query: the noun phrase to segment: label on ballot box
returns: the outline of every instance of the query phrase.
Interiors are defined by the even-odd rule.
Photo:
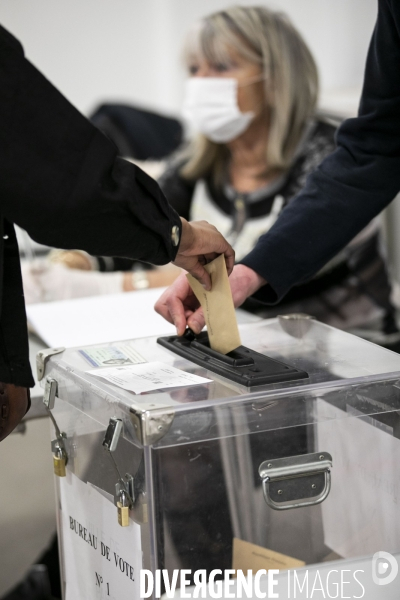
[[[64,553],[64,572],[66,583],[65,600],[86,600],[91,599],[126,600],[139,597],[139,578],[142,565],[142,553],[140,531],[140,526],[131,520],[127,527],[122,528],[118,525],[116,506],[92,486],[81,481],[67,469],[67,476],[60,483],[63,549]]]

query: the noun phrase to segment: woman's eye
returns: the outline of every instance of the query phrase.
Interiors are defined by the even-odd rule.
[[[219,63],[214,65],[214,70],[218,72],[225,72],[229,70],[230,69],[230,65],[223,63]]]
[[[190,75],[195,75],[198,71],[199,67],[196,65],[190,65],[188,69]]]

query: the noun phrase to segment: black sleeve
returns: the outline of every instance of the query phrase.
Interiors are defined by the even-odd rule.
[[[174,259],[177,251],[171,240],[171,230],[175,226],[181,227],[180,219],[168,203],[156,183],[137,167],[117,157],[115,146],[72,106],[25,58],[20,44],[0,26],[0,210],[5,217],[28,231],[34,240],[47,245],[62,248],[80,248],[94,255],[129,257],[162,265]]]
[[[400,68],[400,3],[388,0],[380,0],[378,18],[369,50],[362,97],[358,117],[346,121],[340,129],[337,138],[338,147],[308,179],[305,188],[283,212],[278,220],[268,233],[262,236],[254,248],[241,262],[263,276],[269,282],[255,296],[271,304],[277,302],[292,286],[308,279],[336,254],[388,204],[392,201],[400,188]]]
[[[102,256],[100,257],[96,257],[97,267],[99,272],[131,271],[134,265],[139,262],[132,259],[116,257],[108,257]]]
[[[180,171],[185,161],[177,159],[179,160],[172,160],[170,164],[168,164],[164,172],[158,180],[161,189],[165,195],[168,201],[180,216],[188,220],[190,216],[190,208],[194,191],[195,183],[185,179],[180,175]]]
[[[158,181],[159,186],[166,197],[169,203],[176,211],[181,216],[188,220],[190,216],[190,207],[192,199],[194,184],[188,182],[181,177],[180,170],[184,163],[184,161],[178,158],[173,158],[168,164]],[[99,271],[130,271],[137,263],[137,261],[124,258],[112,257],[96,257],[98,265]],[[143,268],[151,268],[150,264],[143,264]]]

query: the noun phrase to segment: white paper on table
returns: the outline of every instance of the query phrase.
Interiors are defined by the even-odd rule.
[[[140,597],[139,590],[139,579],[142,566],[142,556],[140,526],[131,520],[128,527],[120,527],[117,520],[117,510],[113,503],[100,494],[93,486],[85,484],[67,469],[67,476],[59,480],[60,490],[63,557],[66,582],[66,591],[65,600],[87,600],[93,598],[127,600]]]
[[[149,391],[167,388],[189,386],[212,382],[212,380],[189,373],[176,368],[161,362],[152,362],[127,366],[105,368],[87,371],[87,373],[104,379],[122,388],[137,394]]]
[[[400,441],[370,417],[350,417],[343,411],[321,399],[317,399],[318,416],[323,420],[317,425],[319,451],[328,451],[332,456],[332,486],[328,498],[321,504],[324,533],[324,543],[335,552],[345,558],[370,554],[383,549],[390,552],[398,549],[400,534]]]
[[[67,347],[82,346],[159,335],[169,335],[177,333],[175,327],[169,323],[154,311],[154,304],[166,288],[155,288],[155,289],[92,297],[28,305],[26,309],[29,323],[46,344],[52,347],[63,346]]]

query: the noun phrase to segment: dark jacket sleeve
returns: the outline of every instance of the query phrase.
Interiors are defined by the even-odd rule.
[[[188,220],[190,216],[190,207],[194,188],[194,184],[183,179],[180,174],[180,169],[185,161],[174,158],[167,165],[165,170],[162,174],[158,181],[159,186],[170,204],[178,214]],[[130,271],[137,263],[137,261],[124,258],[114,257],[96,257],[99,271]],[[144,266],[149,269],[149,264]]]
[[[195,184],[195,182],[186,180],[181,176],[180,171],[184,164],[184,160],[175,158],[168,164],[165,170],[158,180],[160,186],[168,201],[180,216],[188,220],[190,219],[190,209],[192,201]]]
[[[337,138],[338,149],[322,162],[320,166],[308,179],[305,188],[284,211],[274,226],[267,234],[261,237],[252,251],[241,262],[263,276],[269,282],[255,296],[262,301],[274,303],[284,296],[291,287],[308,279],[336,254],[387,205],[392,201],[400,187],[400,3],[388,0],[380,0],[378,18],[369,49],[363,90],[358,118],[346,120],[340,129]]]
[[[162,265],[174,259],[177,251],[171,240],[172,226],[181,226],[179,216],[169,205],[157,184],[137,167],[117,157],[115,146],[72,106],[25,58],[21,46],[7,31],[0,27],[0,211],[9,220],[25,228],[36,241],[59,248],[80,248],[94,255],[129,257]]]

